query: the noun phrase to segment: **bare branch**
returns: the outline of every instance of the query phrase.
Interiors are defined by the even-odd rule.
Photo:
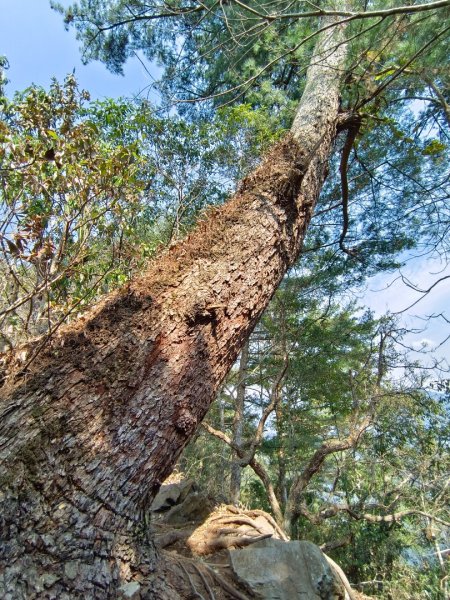
[[[302,494],[316,473],[320,471],[327,457],[331,454],[347,450],[356,446],[361,436],[369,426],[372,420],[372,416],[366,416],[362,421],[345,439],[341,440],[337,439],[324,442],[315,452],[304,469],[294,480],[291,486],[284,516],[284,526],[288,533],[296,517],[303,515],[310,520],[317,517],[309,513],[306,508],[300,501]]]
[[[261,19],[269,21],[289,19],[297,20],[298,19],[324,17],[328,16],[347,17],[352,20],[379,17],[389,17],[404,14],[409,14],[444,8],[450,6],[450,0],[441,0],[436,2],[407,6],[402,6],[381,10],[366,11],[360,12],[340,10],[333,10],[321,9],[310,11],[295,13],[271,13],[273,14],[262,13],[246,4],[240,0],[233,0],[233,2],[245,10]]]
[[[418,510],[410,509],[386,515],[374,515],[366,513],[360,515],[354,516],[354,514],[351,514],[352,517],[359,520],[363,519],[370,522],[389,522],[387,523],[398,521],[408,516],[414,515],[418,515],[435,521],[447,527],[450,527],[450,522],[444,520],[436,516],[423,511]]]
[[[271,507],[277,523],[280,524],[283,522],[283,517],[280,505],[275,493],[271,480],[264,467],[252,456],[245,464],[246,465],[250,466],[255,473],[261,480],[266,490]],[[207,432],[221,440],[231,447],[240,458],[245,460],[249,458],[241,447],[237,446],[226,434],[214,428],[203,421],[202,426]]]
[[[427,295],[439,284],[443,281],[450,279],[450,275],[443,276],[434,282],[430,287],[426,289],[422,289],[418,287],[413,284],[403,275],[400,276],[404,284],[408,287],[412,289],[416,292],[422,294],[418,299],[405,308],[392,314],[396,315],[400,314],[410,309],[416,305]]]
[[[348,504],[337,504],[331,505],[322,509],[317,513],[312,513],[304,503],[299,505],[299,513],[313,524],[318,525],[327,519],[332,518],[342,511],[346,513],[355,520],[364,520],[373,523],[391,523],[399,521],[406,517],[415,515],[423,517],[444,525],[446,527],[450,527],[450,522],[424,511],[415,509],[408,509],[383,515],[377,515],[365,512],[360,513]],[[377,504],[372,506],[376,508]]]

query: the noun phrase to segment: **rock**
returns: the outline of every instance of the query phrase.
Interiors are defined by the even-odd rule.
[[[199,523],[204,521],[209,515],[213,507],[206,493],[192,492],[187,497],[185,501],[172,507],[166,514],[164,518],[164,521],[169,524],[178,525],[190,522]]]
[[[167,484],[162,485],[150,508],[150,512],[163,512],[168,510],[176,504],[182,503],[191,490],[194,484],[192,480],[183,480],[177,483]]]
[[[229,550],[231,568],[238,580],[253,591],[256,597],[263,600],[343,600],[345,596],[345,591],[341,583],[336,578],[320,549],[314,544],[304,541],[295,541],[287,542],[271,538],[256,543],[242,550]]]

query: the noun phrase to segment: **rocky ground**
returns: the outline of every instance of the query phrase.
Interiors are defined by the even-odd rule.
[[[192,480],[181,479],[163,484],[151,508],[151,519],[154,536],[164,561],[165,575],[181,598],[203,600],[297,600],[361,600],[365,597],[350,588],[344,574],[313,543],[300,541],[289,541],[270,515],[261,510],[245,510],[227,505],[214,506],[214,500],[197,488]],[[129,598],[138,598],[138,592],[130,586],[124,595]]]

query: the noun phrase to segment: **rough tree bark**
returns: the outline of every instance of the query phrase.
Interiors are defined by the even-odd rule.
[[[317,198],[326,175],[327,163],[335,139],[339,101],[339,81],[345,53],[342,28],[334,27],[322,33],[307,78],[307,84],[290,135],[276,145],[225,206],[210,213],[186,240],[169,249],[139,278],[107,298],[84,317],[63,329],[43,346],[41,340],[4,357],[1,389],[0,462],[1,567],[0,592],[1,598],[119,598],[128,581],[138,582],[143,597],[176,599],[176,592],[167,588],[148,534],[146,512],[149,504],[203,418],[219,386],[289,266],[296,260]]]

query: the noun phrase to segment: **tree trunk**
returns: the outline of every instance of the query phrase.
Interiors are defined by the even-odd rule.
[[[239,363],[238,378],[236,393],[235,411],[233,421],[233,436],[232,440],[235,445],[241,447],[243,440],[244,410],[245,406],[246,379],[247,375],[249,348],[248,339],[243,347]],[[238,457],[235,451],[233,451],[233,460],[231,464],[230,479],[230,500],[232,504],[236,506],[239,504],[241,483],[242,468]]]
[[[276,493],[282,507],[285,508],[287,501],[286,469],[286,460],[285,447],[284,449],[286,435],[285,434],[285,419],[283,413],[283,403],[281,398],[276,407],[276,419],[275,423],[278,443],[277,454],[278,469],[277,482],[275,487]]]
[[[152,499],[206,413],[222,381],[284,275],[299,255],[304,234],[326,174],[327,162],[335,139],[339,99],[339,76],[345,53],[339,26],[323,33],[308,73],[307,85],[290,135],[276,145],[253,174],[246,178],[233,198],[223,207],[211,211],[187,239],[169,249],[140,277],[107,298],[85,316],[61,330],[46,343],[39,340],[4,357],[1,390],[0,462],[1,567],[0,594],[1,598],[116,598],[132,580],[146,598],[177,598],[165,586],[147,530],[147,510]]]

